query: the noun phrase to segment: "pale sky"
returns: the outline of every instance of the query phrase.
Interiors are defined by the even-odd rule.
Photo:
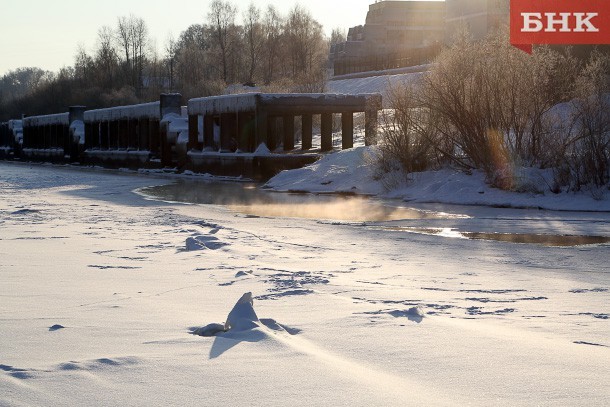
[[[88,53],[92,51],[96,43],[98,29],[105,25],[115,28],[118,17],[132,14],[145,20],[152,39],[156,41],[156,47],[161,53],[171,32],[175,39],[191,24],[204,22],[212,0],[182,0],[178,1],[162,0],[0,0],[0,76],[18,67],[36,67],[56,72],[63,66],[72,66],[79,43],[83,45]],[[327,35],[334,28],[339,27],[344,29],[364,23],[369,4],[375,0],[258,0],[254,2],[262,10],[269,4],[273,4],[284,16],[297,2],[309,10],[315,19],[323,25]],[[241,14],[253,0],[230,0],[240,9],[236,21],[241,23]]]

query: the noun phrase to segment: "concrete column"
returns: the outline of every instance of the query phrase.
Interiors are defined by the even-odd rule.
[[[139,120],[138,128],[139,132],[139,150],[146,150],[150,151],[150,134],[149,124],[150,120],[145,117]]]
[[[198,115],[188,115],[189,136],[187,146],[187,151],[195,149],[200,150],[201,148],[198,141]]]
[[[181,114],[181,104],[182,98],[181,94],[177,93],[169,93],[165,94],[160,94],[160,120],[167,114],[174,113],[180,116]]]
[[[346,112],[342,112],[342,149],[348,149],[353,147],[354,141],[353,118],[353,112],[350,111]]]
[[[121,120],[117,121],[118,137],[118,149],[128,149],[129,131],[129,119],[124,119],[126,120]]]
[[[100,131],[100,147],[103,149],[109,149],[110,147],[110,140],[109,135],[110,129],[110,125],[108,121],[104,121],[99,123]]]
[[[138,124],[138,119],[133,118],[128,120],[128,127],[127,131],[128,137],[128,149],[131,150],[138,150],[139,139],[138,138],[138,129],[137,122]]]
[[[83,106],[70,106],[69,109],[69,121],[70,125],[73,121],[84,121],[84,113],[87,107]]]
[[[233,151],[233,147],[237,138],[237,115],[234,113],[221,113],[220,136],[220,152],[229,152]]]
[[[27,144],[29,137],[29,128],[26,126],[24,126],[23,129],[23,146],[25,147]]]
[[[69,128],[69,125],[63,125],[62,127],[61,125],[62,133],[62,137],[61,144],[63,145],[64,151],[64,155],[69,154],[72,158],[73,154],[73,144],[72,139]]]
[[[278,133],[278,117],[274,116],[268,117],[268,121],[267,140],[266,139],[267,146],[270,151],[274,151],[277,147]]]
[[[332,113],[321,113],[321,151],[332,151],[332,120],[333,118]]]
[[[294,122],[294,115],[283,115],[283,151],[290,151],[294,150],[294,133],[295,129]]]
[[[116,150],[120,148],[120,141],[119,143],[120,137],[119,135],[120,131],[120,126],[119,121],[115,120],[116,121],[111,121],[109,124],[109,149],[111,149]]]
[[[367,110],[365,113],[365,145],[370,146],[368,145],[373,145],[377,144],[377,136],[378,116],[377,118],[378,110]]]
[[[312,114],[303,114],[302,117],[302,150],[308,150],[312,148]]]
[[[68,153],[66,152],[70,150],[65,149],[67,142],[68,144],[69,130],[69,126],[61,124],[57,124],[57,135],[56,146],[54,147],[60,148],[64,148],[64,153]]]
[[[50,138],[50,127],[47,125],[43,126],[37,126],[40,132],[40,137],[39,144],[37,148],[41,149],[45,148]]]
[[[268,115],[266,111],[262,109],[258,109],[255,114],[255,150],[261,144],[267,142],[267,137],[269,126],[269,122]]]
[[[93,131],[91,123],[85,122],[87,123],[84,123],[86,137],[85,138],[85,149],[90,149],[93,145],[93,139],[94,141]]]
[[[32,148],[37,145],[38,141],[38,132],[36,128],[29,126],[26,128],[28,129],[29,137],[27,137],[24,143],[24,148]]]
[[[238,130],[237,128],[238,136],[238,149],[243,152],[253,152],[255,148],[255,139],[254,141],[255,133],[255,123],[254,114],[250,112],[243,112],[238,114]]]
[[[148,131],[149,136],[150,148],[151,153],[158,154],[160,153],[161,144],[160,129],[159,119],[149,119],[149,133]]]
[[[139,147],[140,139],[139,126],[140,118],[130,118],[128,124],[128,134],[129,138],[128,141],[128,150],[138,151]]]
[[[87,107],[83,106],[69,106],[69,124],[67,130],[67,134],[66,145],[69,149],[71,158],[71,161],[76,161],[82,153],[83,146],[86,147],[87,145],[87,137],[91,137],[90,127],[89,125],[89,129],[85,124],[85,133],[81,136],[85,138],[85,140],[82,140],[84,144],[80,144],[80,140],[74,140],[74,136],[70,130],[71,124],[76,121],[84,122],[84,113]]]
[[[54,124],[56,125],[50,125],[49,127],[50,133],[50,137],[48,138],[44,148],[49,149],[47,148],[52,148],[57,147],[58,142],[57,141],[59,138],[59,125]]]
[[[53,136],[53,130],[52,125],[45,125],[44,127],[46,131],[45,134],[45,136],[42,147],[40,148],[47,149],[50,144],[51,144],[51,140]]]
[[[52,125],[46,125],[44,126],[46,133],[45,131],[45,136],[42,147],[40,148],[47,149],[50,144],[51,144],[51,140],[53,135],[53,130]]]
[[[214,115],[204,115],[203,122],[203,150],[212,150],[216,149],[215,147],[214,134]],[[196,127],[198,127],[198,122]]]
[[[161,159],[161,164],[165,167],[171,167],[173,163],[172,162],[172,155],[171,146],[167,139],[167,135],[169,123],[167,122],[161,122],[159,125],[159,136]]]

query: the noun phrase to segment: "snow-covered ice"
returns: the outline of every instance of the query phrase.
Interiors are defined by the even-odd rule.
[[[485,406],[605,406],[610,399],[610,276],[608,243],[583,246],[559,247],[457,238],[430,233],[404,233],[413,228],[486,229],[507,232],[564,233],[610,235],[610,217],[606,200],[597,201],[584,194],[515,196],[485,187],[476,173],[469,177],[447,172],[416,175],[393,191],[394,205],[411,205],[439,216],[371,222],[253,215],[238,208],[214,204],[188,204],[148,199],[132,191],[142,187],[168,184],[172,179],[136,173],[0,162],[0,405],[118,405],[413,406],[462,405]],[[279,189],[353,192],[383,195],[389,192],[370,179],[370,168],[353,157],[366,155],[365,148],[337,153],[309,168],[283,174],[269,183]],[[594,210],[598,212],[555,212],[543,210],[427,205],[421,202],[444,200],[461,203],[513,204],[518,207],[549,207]]]

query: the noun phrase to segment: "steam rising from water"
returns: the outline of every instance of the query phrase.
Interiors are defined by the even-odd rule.
[[[307,203],[255,203],[247,205],[228,205],[231,210],[254,216],[269,217],[304,218],[308,219],[331,220],[360,222],[371,221],[386,221],[408,219],[422,219],[435,216],[430,213],[403,208],[386,206],[360,198],[351,198],[347,199],[338,199],[322,203],[311,202]]]
[[[236,183],[206,183],[180,182],[173,184],[156,187],[143,188],[136,191],[150,198],[167,201],[202,204],[223,205],[234,211],[249,215],[263,217],[278,217],[359,222],[372,222],[411,219],[449,218],[455,215],[385,205],[378,200],[356,196],[319,195],[305,194],[276,193],[255,188],[252,184]]]
[[[379,200],[356,196],[347,196],[277,193],[261,190],[254,184],[238,183],[222,183],[180,182],[158,187],[143,188],[136,192],[153,199],[168,201],[201,204],[222,205],[236,212],[260,217],[297,218],[336,221],[359,222],[376,222],[408,220],[468,218],[468,216],[385,205]],[[479,240],[488,240],[517,243],[534,244],[549,246],[572,246],[610,243],[610,237],[602,236],[578,236],[502,233],[468,232],[445,227],[437,228],[391,226],[380,227],[371,225],[370,227],[393,232],[403,232],[432,235],[448,238],[455,238]]]

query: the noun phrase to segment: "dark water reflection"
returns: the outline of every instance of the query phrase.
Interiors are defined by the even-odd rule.
[[[487,240],[548,246],[575,246],[610,243],[610,236],[585,236],[554,234],[512,233],[521,222],[530,222],[530,219],[514,217],[511,222],[510,233],[500,233],[494,228],[498,221],[488,213],[479,219],[476,211],[470,216],[458,213],[447,213],[439,209],[427,210],[398,206],[399,201],[385,201],[360,196],[294,193],[280,193],[261,189],[258,184],[250,183],[185,181],[181,181],[166,185],[142,188],[136,191],[150,199],[186,203],[224,206],[236,212],[252,216],[265,217],[301,218],[323,220],[371,223],[370,227],[380,230],[424,234],[450,238],[458,238],[476,240]],[[372,223],[388,221],[414,221],[415,225],[409,227],[373,225]],[[466,230],[478,222],[484,222],[492,232],[479,231],[475,232]],[[441,227],[428,227],[423,225],[427,222],[440,223]],[[460,223],[457,228],[449,224]]]
[[[298,193],[278,193],[259,188],[257,184],[247,183],[195,182],[181,181],[167,185],[142,188],[136,191],[150,198],[165,201],[225,206],[234,211],[253,216],[270,217],[304,218],[311,219],[362,222],[375,222],[410,219],[440,219],[459,216],[445,213],[421,210],[385,204],[380,200],[359,196],[347,195],[322,195]]]

